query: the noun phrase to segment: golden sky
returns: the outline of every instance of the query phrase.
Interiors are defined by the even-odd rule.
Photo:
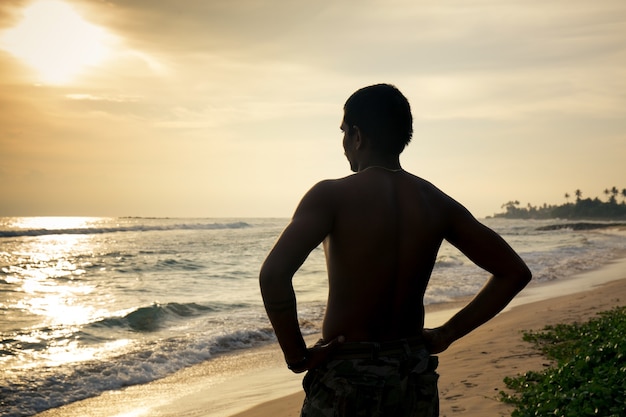
[[[431,181],[480,217],[499,212],[502,204],[512,199],[534,204],[560,204],[578,188],[585,197],[602,197],[604,188],[626,188],[626,2],[622,0],[439,1],[413,0],[306,1],[296,0],[3,0],[0,4],[0,215],[183,216],[211,217],[290,216],[301,196],[317,181],[351,174],[341,146],[342,103],[358,88],[381,81],[395,84],[410,100],[414,114],[414,139],[401,158],[404,168]]]

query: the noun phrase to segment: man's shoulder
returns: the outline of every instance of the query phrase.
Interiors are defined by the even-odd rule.
[[[323,205],[327,204],[330,200],[335,198],[333,196],[337,194],[337,187],[338,179],[326,179],[318,182],[311,187],[302,198],[301,205],[307,205],[311,204],[316,205],[323,204]]]
[[[347,176],[338,178],[326,179],[320,180],[310,189],[315,190],[321,190],[319,191],[330,190],[340,188],[345,186],[351,182],[357,180],[357,174],[352,174]]]

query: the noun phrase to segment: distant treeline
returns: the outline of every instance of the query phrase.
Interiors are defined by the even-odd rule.
[[[605,189],[606,201],[602,201],[598,197],[592,198],[582,198],[582,193],[579,189],[574,193],[575,197],[575,202],[567,202],[561,205],[549,205],[544,203],[542,206],[534,206],[529,203],[526,207],[522,207],[519,201],[509,201],[501,206],[506,212],[494,214],[494,217],[525,219],[547,219],[551,218],[572,219],[626,219],[626,188],[620,191],[615,187]],[[569,200],[570,194],[565,192],[565,199]],[[618,196],[623,200],[618,203]]]

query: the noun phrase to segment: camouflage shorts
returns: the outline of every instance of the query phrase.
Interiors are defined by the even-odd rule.
[[[438,375],[435,371],[438,364],[438,357],[430,356],[425,349],[396,357],[385,357],[350,359],[334,359],[323,366],[308,372],[304,379],[303,384],[306,396],[300,417],[355,417],[362,416],[373,417],[378,416],[435,417],[439,416],[439,403],[437,385]]]

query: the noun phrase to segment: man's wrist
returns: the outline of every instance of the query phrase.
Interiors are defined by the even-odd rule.
[[[448,345],[452,344],[454,342],[458,339],[457,332],[453,325],[452,326],[449,322],[447,323],[446,323],[440,327],[441,333],[440,333],[442,337],[444,342]]]
[[[300,371],[305,369],[309,359],[308,355],[308,351],[307,351],[302,355],[301,355],[299,359],[291,360],[285,359],[287,364],[288,369],[289,369],[295,372],[296,371]]]

